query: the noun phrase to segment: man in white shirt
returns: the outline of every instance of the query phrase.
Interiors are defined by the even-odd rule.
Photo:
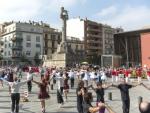
[[[74,86],[74,82],[75,74],[73,70],[71,69],[69,73],[70,81],[71,88],[75,87]]]
[[[16,77],[14,77],[14,82],[9,82],[4,79],[2,79],[5,85],[6,84],[10,86],[11,97],[12,103],[11,109],[11,113],[14,113],[15,110],[15,113],[19,113],[19,108],[20,94],[19,90],[21,86],[25,84],[30,80],[32,79],[32,76],[28,75],[27,78],[27,80],[23,82],[18,82],[18,78]]]
[[[57,101],[61,106],[64,102],[63,97],[62,98],[63,90],[64,81],[63,78],[63,73],[62,72],[58,72],[55,79],[57,80],[57,87],[58,85],[57,92]]]

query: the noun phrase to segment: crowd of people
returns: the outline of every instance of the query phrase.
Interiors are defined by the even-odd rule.
[[[63,106],[64,102],[68,102],[68,97],[69,89],[71,89],[75,88],[75,82],[79,83],[76,89],[77,103],[77,109],[78,113],[94,113],[98,112],[101,113],[105,113],[106,109],[109,113],[115,113],[105,102],[104,96],[105,94],[105,90],[106,90],[110,87],[114,87],[119,89],[121,93],[122,107],[123,113],[129,113],[130,109],[130,102],[129,89],[137,86],[140,85],[144,86],[146,89],[150,90],[150,87],[142,83],[142,78],[146,78],[150,81],[150,69],[138,67],[139,68],[110,68],[90,67],[86,66],[74,68],[67,68],[45,67],[47,66],[41,67],[33,67],[27,66],[22,68],[20,67],[10,67],[6,66],[8,67],[1,67],[1,74],[0,78],[1,88],[5,84],[9,86],[9,91],[12,103],[11,108],[11,112],[14,113],[19,113],[19,111],[20,91],[19,90],[21,86],[27,84],[28,88],[28,93],[32,93],[32,87],[33,83],[37,84],[39,86],[38,99],[40,99],[41,105],[41,112],[45,113],[45,107],[46,109],[45,100],[51,97],[49,96],[50,89],[53,90],[53,86],[57,83],[57,101],[60,107]],[[150,113],[150,111],[146,112],[146,108],[150,107],[148,102],[141,102],[139,105],[139,109],[141,113]],[[95,93],[96,95],[96,106],[92,105],[93,96],[92,98],[92,93]],[[131,82],[136,79],[137,79],[137,84],[133,85]],[[25,73],[24,76],[26,76],[28,80],[23,81],[23,73]],[[40,75],[40,80],[38,81],[34,79],[38,76],[36,75]],[[112,80],[108,82],[108,78],[112,79]],[[89,93],[89,89],[93,92],[90,91]]]

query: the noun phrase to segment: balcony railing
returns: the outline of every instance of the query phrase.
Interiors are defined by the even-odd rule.
[[[21,37],[16,37],[14,36],[11,40],[14,42],[18,41],[17,42],[23,41],[23,38]]]
[[[91,34],[87,34],[87,37],[91,37],[89,38],[93,37],[100,38],[101,40],[102,36],[103,35],[98,34],[98,35]]]
[[[12,58],[21,58],[21,54],[12,54]]]
[[[16,45],[14,46],[13,44],[12,49],[18,50],[22,50],[23,47],[21,46]]]
[[[91,43],[95,43],[98,44],[102,42],[98,40],[97,40],[87,40],[88,45],[89,44]]]
[[[97,28],[98,29],[94,28],[87,27],[87,31],[100,32],[101,34],[102,30]]]

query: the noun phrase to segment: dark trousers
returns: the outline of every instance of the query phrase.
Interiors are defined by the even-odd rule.
[[[75,87],[74,86],[74,78],[71,78],[70,80],[71,84],[71,88]]]
[[[60,87],[60,93],[62,96],[63,92],[63,87]]]
[[[57,90],[57,102],[62,104],[64,101],[60,90]]]
[[[27,83],[28,87],[28,92],[31,92],[32,88],[32,81],[28,81]]]
[[[19,113],[19,108],[20,94],[18,93],[12,93],[11,96],[12,103],[11,110],[12,112],[16,111],[14,112]]]
[[[78,113],[85,113],[83,112],[83,108],[82,104],[77,104],[77,109]]]
[[[130,100],[124,100],[122,101],[123,103],[123,107],[122,105],[123,111],[123,113],[129,113],[130,107]]]

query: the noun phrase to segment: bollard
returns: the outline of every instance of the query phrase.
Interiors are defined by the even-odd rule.
[[[108,92],[108,100],[112,100],[112,92]]]
[[[51,84],[51,90],[53,90],[53,84]]]
[[[142,101],[143,99],[140,95],[138,98],[138,103],[139,105]]]

